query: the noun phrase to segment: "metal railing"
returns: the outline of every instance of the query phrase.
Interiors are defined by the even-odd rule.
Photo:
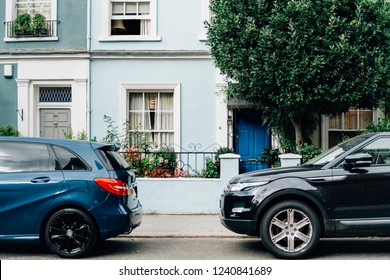
[[[56,37],[57,35],[57,25],[59,21],[55,20],[48,20],[46,21],[45,22],[45,27],[38,30],[32,28],[27,31],[25,31],[21,30],[16,27],[14,22],[3,22],[6,26],[6,37],[11,38],[21,38],[52,37]]]
[[[138,177],[170,178],[185,177],[198,177],[219,178],[219,168],[218,164],[215,160],[216,150],[220,147],[216,145],[202,150],[200,144],[189,144],[189,150],[187,150],[180,148],[181,151],[177,152],[172,149],[145,150],[134,148],[129,148],[122,152],[123,156],[130,165]]]

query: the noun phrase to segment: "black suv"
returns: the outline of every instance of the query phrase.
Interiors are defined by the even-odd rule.
[[[390,133],[379,133],[358,136],[340,144],[325,152],[314,159],[298,167],[278,168],[248,173],[237,176],[232,179],[223,193],[220,202],[221,210],[220,214],[223,225],[234,232],[255,236],[260,236],[266,249],[279,258],[302,258],[308,256],[316,246],[320,237],[349,237],[390,236]]]

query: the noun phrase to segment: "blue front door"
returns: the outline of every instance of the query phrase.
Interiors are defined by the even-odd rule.
[[[240,110],[236,112],[236,152],[241,156],[240,167],[240,173],[252,171],[261,169],[269,167],[267,165],[260,162],[260,156],[263,148],[270,146],[270,137],[267,130],[267,127],[261,124],[260,115],[258,111],[250,110]]]

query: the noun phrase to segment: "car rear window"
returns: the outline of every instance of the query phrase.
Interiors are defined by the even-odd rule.
[[[114,150],[113,147],[109,148],[105,147],[101,149],[97,149],[96,151],[98,155],[101,159],[107,170],[127,170],[129,169],[129,165],[120,154],[120,153]]]

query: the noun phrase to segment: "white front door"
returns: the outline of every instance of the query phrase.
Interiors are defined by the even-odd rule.
[[[71,126],[71,109],[40,109],[40,137],[53,138],[65,138],[64,134]]]

